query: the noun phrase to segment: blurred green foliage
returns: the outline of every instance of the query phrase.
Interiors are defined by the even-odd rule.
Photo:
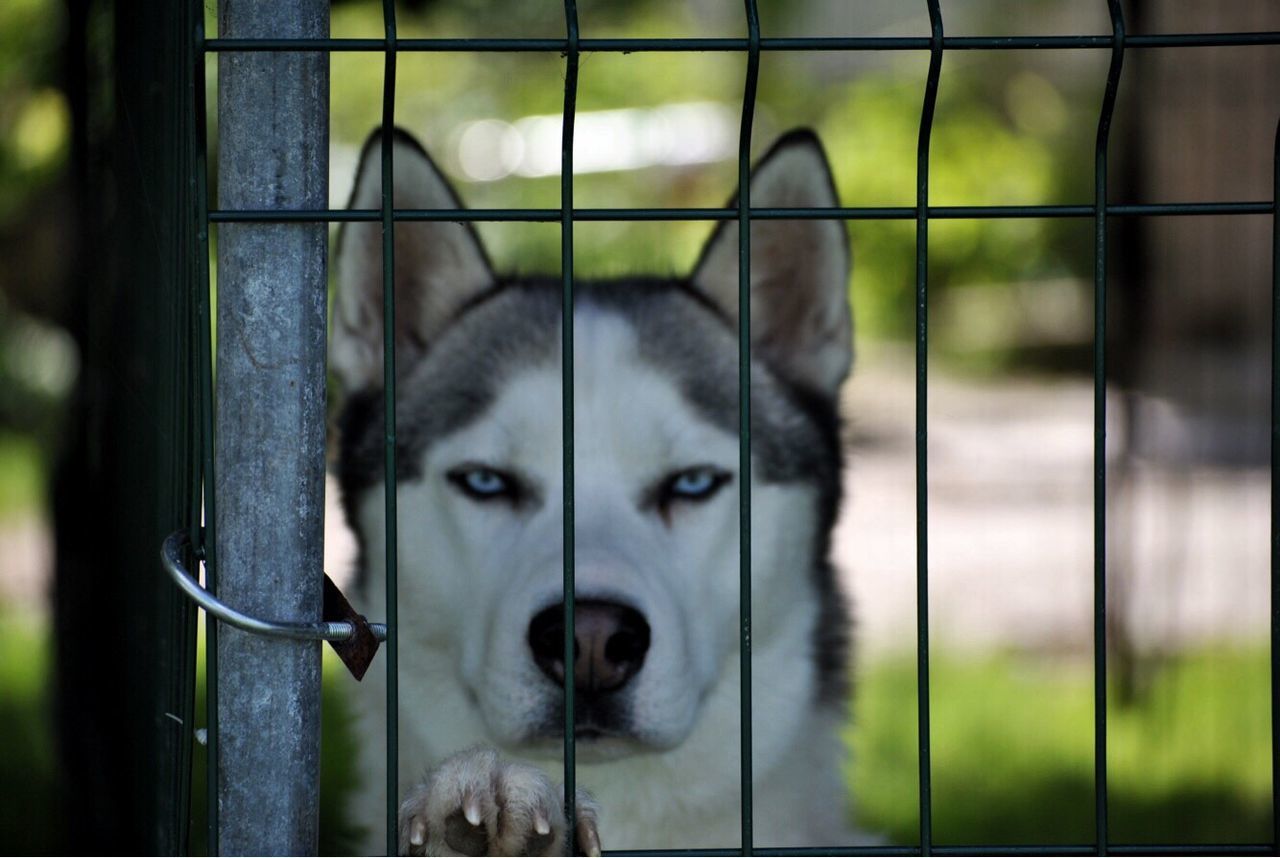
[[[38,508],[44,503],[44,456],[37,443],[29,435],[0,431],[0,507],[0,523],[11,516]]]
[[[0,516],[36,507],[42,499],[45,465],[57,435],[58,413],[76,375],[76,349],[58,319],[40,318],[59,302],[51,283],[65,258],[68,242],[66,200],[58,191],[68,159],[71,121],[67,100],[60,86],[63,5],[55,0],[7,0],[0,4],[0,257],[6,261],[0,269]],[[43,227],[62,220],[63,235]]]
[[[978,62],[949,58],[939,96],[931,159],[932,205],[1007,205],[1088,202],[1092,125],[1077,120],[1094,112],[1096,81],[1078,68],[1058,75],[1050,61],[1028,62],[1025,55]],[[917,144],[924,73],[921,55],[885,54],[855,61],[827,52],[767,53],[762,62],[754,151],[760,153],[788,126],[816,127],[830,154],[841,198],[846,205],[914,206]],[[478,119],[514,120],[562,110],[564,61],[555,54],[401,54],[397,79],[397,122],[418,134],[447,172],[458,127]],[[953,287],[977,284],[991,290],[1040,282],[1085,281],[1093,264],[1087,237],[1066,221],[1013,219],[935,223],[929,249],[930,293],[941,301]],[[738,113],[745,62],[735,53],[585,54],[579,78],[578,111],[651,107],[671,102],[715,101]],[[860,337],[909,338],[914,324],[915,230],[911,220],[853,222],[849,227],[857,260],[851,286]],[[711,227],[704,223],[579,225],[576,263],[585,277],[649,270],[687,271]],[[575,180],[575,203],[580,206],[716,206],[728,200],[736,182],[736,163],[730,158],[716,164],[579,175]],[[688,4],[639,0],[631,3],[580,2],[583,36],[740,36],[740,5]],[[502,4],[494,0],[470,0],[464,3],[431,2],[397,19],[401,36],[560,36],[564,27],[557,3]],[[332,90],[334,141],[356,147],[379,122],[383,59],[375,53],[335,56]],[[558,227],[490,224],[480,227],[498,263],[512,269],[555,271],[559,260]],[[476,207],[558,207],[559,179],[509,177],[493,183],[470,183],[455,175],[465,202]],[[335,36],[381,36],[381,3],[361,0],[334,9]],[[794,32],[806,4],[762,3],[764,32]],[[994,329],[987,350],[1010,352],[992,367],[1007,365],[1020,332]],[[939,355],[955,358],[962,350],[942,324],[935,335]]]
[[[6,0],[0,7],[0,230],[15,219],[30,196],[54,178],[65,162],[69,140],[70,116],[65,97],[57,87],[61,43],[60,39],[62,4],[53,0]]]

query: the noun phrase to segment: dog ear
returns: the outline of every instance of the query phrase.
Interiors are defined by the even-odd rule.
[[[396,327],[395,340],[397,365],[408,366],[421,356],[453,315],[477,295],[494,286],[494,277],[486,254],[470,223],[402,221],[394,223],[394,276]],[[337,277],[330,364],[348,393],[381,385],[383,369],[383,254],[382,223],[378,222],[346,222],[339,232],[335,264]],[[457,195],[421,146],[406,132],[396,128],[393,141],[393,206],[402,209],[462,209]],[[349,209],[380,209],[382,204],[381,131],[375,131],[364,145]]]
[[[752,220],[750,238],[751,339],[753,349],[789,381],[833,397],[852,363],[852,324],[847,287],[852,262],[844,224],[841,220]],[[836,207],[838,202],[827,160],[815,133],[804,129],[786,133],[752,171],[749,200],[752,208]],[[738,316],[739,270],[739,224],[735,221],[721,221],[705,246],[691,278],[693,285],[716,303],[736,323]],[[736,194],[728,206],[737,207]]]

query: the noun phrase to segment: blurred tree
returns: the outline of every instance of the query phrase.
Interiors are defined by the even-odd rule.
[[[0,268],[0,430],[27,432],[47,442],[54,434],[55,415],[70,386],[75,360],[73,343],[63,330],[68,315],[67,288],[77,231],[69,225],[76,215],[67,174],[71,122],[61,48],[66,17],[62,5],[54,0],[12,0],[0,5],[0,257],[6,261]]]

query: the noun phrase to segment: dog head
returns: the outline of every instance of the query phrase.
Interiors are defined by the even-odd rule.
[[[562,595],[564,558],[561,279],[505,276],[496,274],[475,231],[466,223],[403,220],[394,226],[394,260],[401,678],[459,690],[457,703],[492,741],[512,749],[558,748],[562,730],[565,628]],[[717,226],[691,275],[577,282],[573,326],[575,649],[576,728],[586,759],[675,747],[688,737],[714,696],[734,695],[739,637],[739,223]],[[825,555],[839,493],[840,461],[835,398],[852,360],[847,285],[851,259],[842,222],[822,219],[754,220],[751,229],[751,441],[753,645],[759,659],[774,649],[791,668],[778,694],[820,694],[838,685],[843,673],[842,618]],[[339,469],[350,523],[360,536],[366,587],[379,594],[383,572],[383,245],[380,224],[352,223],[339,236],[331,363],[345,390]],[[752,173],[750,202],[756,208],[829,207],[837,204],[825,155],[813,134],[801,131],[782,137]],[[397,133],[393,143],[395,207],[407,209],[456,209],[460,201],[427,155],[408,135]],[[381,207],[380,136],[365,145],[351,207]]]

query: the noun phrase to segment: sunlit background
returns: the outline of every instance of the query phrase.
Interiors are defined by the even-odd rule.
[[[1093,835],[1093,388],[1093,223],[1087,219],[936,220],[930,228],[929,552],[935,843],[1091,843]],[[1268,596],[1271,217],[1114,219],[1111,231],[1108,473],[1111,835],[1114,842],[1267,842],[1272,835]],[[3,0],[0,20],[0,747],[0,851],[60,850],[58,814],[68,800],[49,706],[53,675],[51,474],[68,437],[85,346],[84,297],[95,286],[71,275],[69,223],[113,216],[76,207],[72,112],[63,47],[72,28],[88,27],[90,62],[109,67],[108,19],[93,3]],[[845,392],[848,501],[835,538],[835,559],[854,597],[857,631],[849,774],[863,826],[905,845],[917,840],[914,342],[915,225],[910,221],[851,222],[857,365]],[[1091,204],[1095,137],[1108,51],[949,51],[945,57],[932,148],[930,201],[936,205]],[[580,207],[719,207],[733,193],[744,58],[736,53],[585,54],[577,111],[575,203]],[[1129,51],[1113,131],[1110,197],[1116,202],[1269,201],[1280,82],[1280,46]],[[401,54],[398,65],[396,120],[422,140],[471,206],[558,208],[563,59],[555,53]],[[916,148],[926,53],[767,52],[762,58],[754,151],[796,125],[816,128],[827,148],[844,205],[914,206]],[[710,227],[706,223],[579,223],[576,268],[584,276],[688,271]],[[739,0],[579,0],[583,37],[741,36]],[[764,36],[928,35],[925,4],[883,0],[759,0]],[[400,36],[561,37],[562,4],[489,0],[418,0],[400,10]],[[331,203],[344,207],[361,144],[381,118],[382,55],[336,53],[331,60]],[[1109,34],[1104,1],[943,0],[948,35]],[[1129,32],[1280,31],[1280,9],[1270,0],[1130,0]],[[556,272],[561,240],[555,224],[480,224],[498,268]],[[382,37],[381,3],[335,2],[333,36]],[[350,538],[330,508],[328,570],[340,578],[350,564]],[[326,790],[325,848],[342,848],[341,790]],[[341,784],[340,717],[327,721],[326,783]],[[93,104],[109,103],[113,79],[92,76]],[[216,60],[209,59],[210,103],[215,104]],[[89,112],[99,134],[109,120]]]

